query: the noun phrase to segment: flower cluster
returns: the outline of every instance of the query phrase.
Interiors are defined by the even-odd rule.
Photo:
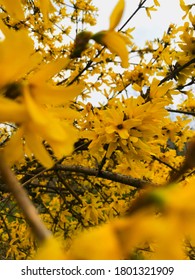
[[[84,110],[85,120],[79,123],[81,132],[80,137],[92,139],[89,147],[90,151],[98,153],[97,148],[100,152],[104,150],[105,144],[108,144],[106,155],[108,159],[114,151],[118,149],[123,151],[127,158],[132,159],[132,158],[139,159],[145,159],[152,154],[159,153],[158,138],[162,138],[162,133],[161,129],[163,125],[165,117],[167,116],[167,112],[164,108],[168,101],[159,98],[161,95],[166,93],[171,86],[171,84],[167,85],[165,85],[159,88],[159,90],[151,89],[155,98],[151,101],[146,102],[140,95],[137,99],[132,97],[128,99],[121,100],[117,98],[110,100],[104,109],[92,108],[86,115],[86,110]]]

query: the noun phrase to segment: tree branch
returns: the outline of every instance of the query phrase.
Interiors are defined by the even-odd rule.
[[[122,30],[129,22],[135,15],[143,6],[144,4],[147,0],[143,0],[143,2],[140,1],[140,2],[137,8],[127,20],[121,27],[118,31],[122,31]]]
[[[183,65],[177,68],[169,74],[159,82],[159,86],[160,85],[169,80],[173,78],[181,71],[192,64],[195,63],[195,58],[192,59]]]
[[[180,114],[184,114],[188,115],[195,116],[195,112],[191,112],[180,110],[171,109],[167,109],[168,112],[179,113]]]
[[[56,166],[55,164],[54,170],[60,170],[78,173],[84,174],[90,176],[92,176],[105,179],[110,180],[114,182],[118,182],[124,184],[135,187],[136,188],[142,188],[149,184],[154,186],[156,184],[144,180],[133,178],[132,177],[120,174],[107,171],[100,171],[97,169],[90,168],[78,165],[63,165],[57,164]]]
[[[69,186],[65,181],[63,178],[63,177],[60,173],[56,171],[56,174],[61,183],[65,186],[66,190],[67,188],[68,190],[75,198],[79,203],[79,204],[83,205],[83,202],[82,201],[75,191],[70,187]]]

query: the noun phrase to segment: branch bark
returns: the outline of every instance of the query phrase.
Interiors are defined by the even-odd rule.
[[[57,164],[53,169],[57,171],[61,170],[65,171],[78,173],[85,174],[85,175],[97,177],[113,181],[113,182],[117,182],[131,186],[132,186],[139,189],[144,187],[147,185],[155,186],[154,185],[156,184],[144,180],[133,178],[129,176],[116,173],[107,171],[100,171],[97,169],[90,168],[79,165],[65,165]]]

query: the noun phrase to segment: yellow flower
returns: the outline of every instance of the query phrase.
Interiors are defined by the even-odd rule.
[[[51,237],[45,240],[38,250],[36,257],[35,255],[35,260],[65,260],[67,259],[66,256],[65,250],[64,250],[59,242],[52,236]]]
[[[173,83],[174,82],[170,81],[159,86],[159,82],[160,82],[158,79],[154,78],[151,84],[150,89],[150,98],[162,98],[166,96],[173,85]]]
[[[119,0],[112,13],[110,17],[110,25],[109,30],[114,30],[114,29],[119,23],[122,17],[124,11],[125,5],[125,1],[123,0]]]
[[[90,38],[94,39],[97,42],[105,46],[113,53],[117,55],[121,58],[122,63],[122,67],[127,68],[128,66],[128,51],[126,46],[127,42],[127,38],[118,32],[114,31],[114,28],[117,26],[121,19],[124,9],[125,5],[125,1],[123,0],[119,0],[112,13],[110,17],[110,25],[109,30],[105,31],[101,31],[95,34]]]
[[[184,0],[180,0],[180,5],[181,9],[185,12],[185,14],[182,18],[182,19],[186,19],[185,18],[188,14],[191,9],[195,4],[191,4],[187,5],[185,4]]]
[[[147,7],[145,8],[147,16],[150,18],[151,18],[151,13],[149,12],[153,11],[157,11],[157,9],[153,6],[149,7]]]
[[[85,231],[81,234],[74,240],[70,249],[67,253],[68,259],[73,260],[75,259],[80,260],[117,260],[122,259],[123,256],[120,248],[120,244],[114,231],[111,223],[95,228]]]
[[[21,4],[21,1],[19,0],[13,0],[15,1],[9,0],[0,0],[0,5],[3,5],[8,13],[9,13],[10,16],[18,20],[23,20],[25,19],[23,11]]]
[[[25,31],[19,31],[15,33],[11,30],[7,29],[3,26],[2,28],[6,39],[0,43],[0,66],[2,70],[0,81],[0,122],[11,122],[16,124],[18,129],[4,148],[5,157],[8,163],[12,165],[22,160],[24,154],[30,156],[34,155],[38,159],[40,163],[49,168],[54,164],[47,150],[45,145],[49,145],[52,149],[56,157],[59,158],[72,152],[74,142],[76,141],[76,134],[72,124],[67,121],[67,119],[73,121],[75,114],[73,110],[72,120],[70,117],[71,108],[67,108],[70,100],[73,100],[82,91],[83,86],[78,85],[65,88],[61,86],[53,86],[46,82],[54,76],[54,75],[67,66],[70,60],[63,57],[49,63],[42,64],[39,70],[26,77],[25,74],[34,68],[41,60],[41,56],[34,54],[34,47],[32,42]]]
[[[141,123],[141,121],[130,119],[128,119],[124,120],[124,113],[120,110],[118,110],[118,111],[113,108],[113,109],[108,110],[108,118],[106,118],[106,121],[108,121],[108,125],[105,129],[106,133],[110,134],[111,133],[118,133],[119,137],[123,139],[127,139],[130,137],[129,133],[131,128]]]
[[[22,77],[39,63],[41,62],[42,58],[38,53],[34,53],[34,46],[33,42],[29,37],[27,31],[23,30],[16,32],[13,30],[8,28],[0,22],[0,28],[6,38],[2,41],[0,41],[0,66],[1,70],[0,81],[0,87],[2,87],[9,83],[11,83],[21,78]]]
[[[21,142],[22,137],[26,148],[25,153],[28,151],[28,155],[34,154],[36,158],[40,161],[40,163],[49,168],[53,165],[53,161],[43,145],[44,140],[46,140],[58,158],[71,153],[73,148],[73,144],[76,139],[76,133],[72,126],[66,122],[62,118],[58,116],[58,110],[54,113],[50,110],[50,106],[60,102],[60,96],[61,98],[61,104],[65,103],[66,97],[62,92],[58,93],[56,88],[52,98],[51,91],[48,95],[49,102],[45,103],[47,93],[43,91],[43,100],[41,100],[41,96],[33,98],[33,93],[35,93],[31,88],[31,86],[24,86],[23,89],[22,95],[19,100],[11,100],[4,97],[0,97],[0,122],[4,122],[7,121],[16,123],[19,127],[16,133],[11,138],[11,139],[4,148],[5,157],[10,164],[20,161],[24,152]],[[70,87],[70,93],[72,88],[77,96],[82,87],[78,86],[77,87]],[[64,110],[63,106],[59,111]],[[17,151],[15,151],[15,147],[17,147]],[[55,101],[55,95],[57,96]]]

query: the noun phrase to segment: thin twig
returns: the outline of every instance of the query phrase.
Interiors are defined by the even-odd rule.
[[[141,0],[137,8],[127,20],[121,27],[118,31],[122,31],[122,30],[129,22],[135,15],[143,6],[144,4],[147,0],[144,0],[142,3]]]
[[[82,201],[75,191],[70,187],[69,186],[59,172],[56,172],[56,174],[60,181],[65,187],[76,199],[79,203],[79,204],[83,205],[83,202]]]
[[[165,162],[159,158],[155,156],[152,156],[153,159],[163,164],[168,167],[175,172],[179,171],[168,163]]]
[[[168,112],[176,113],[189,115],[194,116],[195,116],[195,112],[191,112],[180,110],[171,109],[167,109]]]

